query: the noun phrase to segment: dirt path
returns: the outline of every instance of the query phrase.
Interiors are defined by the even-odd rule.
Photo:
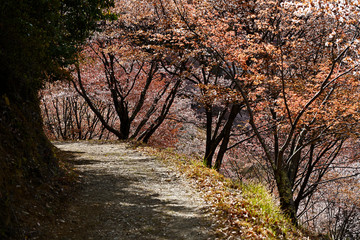
[[[82,187],[69,202],[61,218],[56,220],[55,228],[51,232],[50,236],[44,236],[44,239],[119,239],[123,240],[132,239],[173,239],[194,239],[198,240],[205,239],[216,239],[211,231],[211,224],[207,219],[207,215],[204,210],[204,203],[188,182],[169,168],[155,160],[129,148],[126,144],[99,144],[83,142],[73,143],[55,143],[57,147],[65,151],[75,152],[74,164],[83,180]]]

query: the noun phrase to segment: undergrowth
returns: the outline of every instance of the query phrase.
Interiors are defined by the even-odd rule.
[[[205,167],[200,159],[179,154],[170,149],[159,149],[146,147],[141,148],[149,154],[155,156],[175,167],[188,178],[192,179],[197,187],[203,195],[215,219],[217,227],[217,234],[220,239],[307,239],[300,230],[293,226],[288,218],[284,216],[279,208],[275,203],[270,193],[261,184],[242,183],[233,181],[225,177],[214,170]]]

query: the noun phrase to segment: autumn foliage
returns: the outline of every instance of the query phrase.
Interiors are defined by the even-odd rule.
[[[74,73],[72,85],[88,105],[101,124],[97,129],[103,129],[121,139],[133,138],[147,142],[155,132],[168,131],[168,136],[175,136],[180,122],[192,121],[205,129],[204,164],[226,173],[230,163],[236,161],[236,165],[244,164],[244,159],[252,155],[261,169],[258,175],[266,175],[268,185],[274,184],[283,211],[295,222],[300,218],[309,219],[308,212],[328,200],[313,201],[332,183],[336,185],[341,179],[352,179],[359,175],[357,147],[360,132],[359,29],[359,9],[355,2],[343,1],[202,1],[168,0],[126,1],[118,0],[111,12],[117,17],[112,21],[105,21],[100,24],[102,31],[95,33],[85,46],[77,65],[73,67]],[[201,110],[188,109],[188,119],[181,118],[171,108],[177,109],[186,97]],[[256,163],[249,161],[247,169],[251,169]]]

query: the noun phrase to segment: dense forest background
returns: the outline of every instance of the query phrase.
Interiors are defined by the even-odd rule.
[[[1,134],[0,189],[3,235],[7,235],[15,223],[11,205],[16,201],[17,186],[30,182],[46,181],[59,171],[49,140],[132,139],[162,147],[172,147],[186,154],[200,155],[205,165],[241,182],[258,181],[267,186],[277,198],[282,209],[295,223],[329,235],[333,239],[356,239],[360,235],[359,176],[360,83],[359,78],[359,8],[356,1],[177,1],[171,0],[129,1],[118,0],[113,3],[105,1],[54,1],[39,3],[28,1],[17,3],[7,1],[1,9],[1,62],[2,66],[0,130]]]

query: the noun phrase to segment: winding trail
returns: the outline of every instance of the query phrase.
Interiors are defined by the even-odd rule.
[[[205,204],[196,191],[192,188],[191,184],[169,167],[152,158],[132,149],[126,143],[115,143],[77,142],[71,143],[63,142],[54,144],[63,151],[71,151],[75,156],[73,162],[75,167],[80,174],[82,187],[67,204],[61,218],[56,220],[56,227],[43,239],[107,239],[111,240],[116,239],[126,240],[137,239],[175,240],[180,239],[189,240],[216,239],[211,229],[211,223],[205,209]]]

